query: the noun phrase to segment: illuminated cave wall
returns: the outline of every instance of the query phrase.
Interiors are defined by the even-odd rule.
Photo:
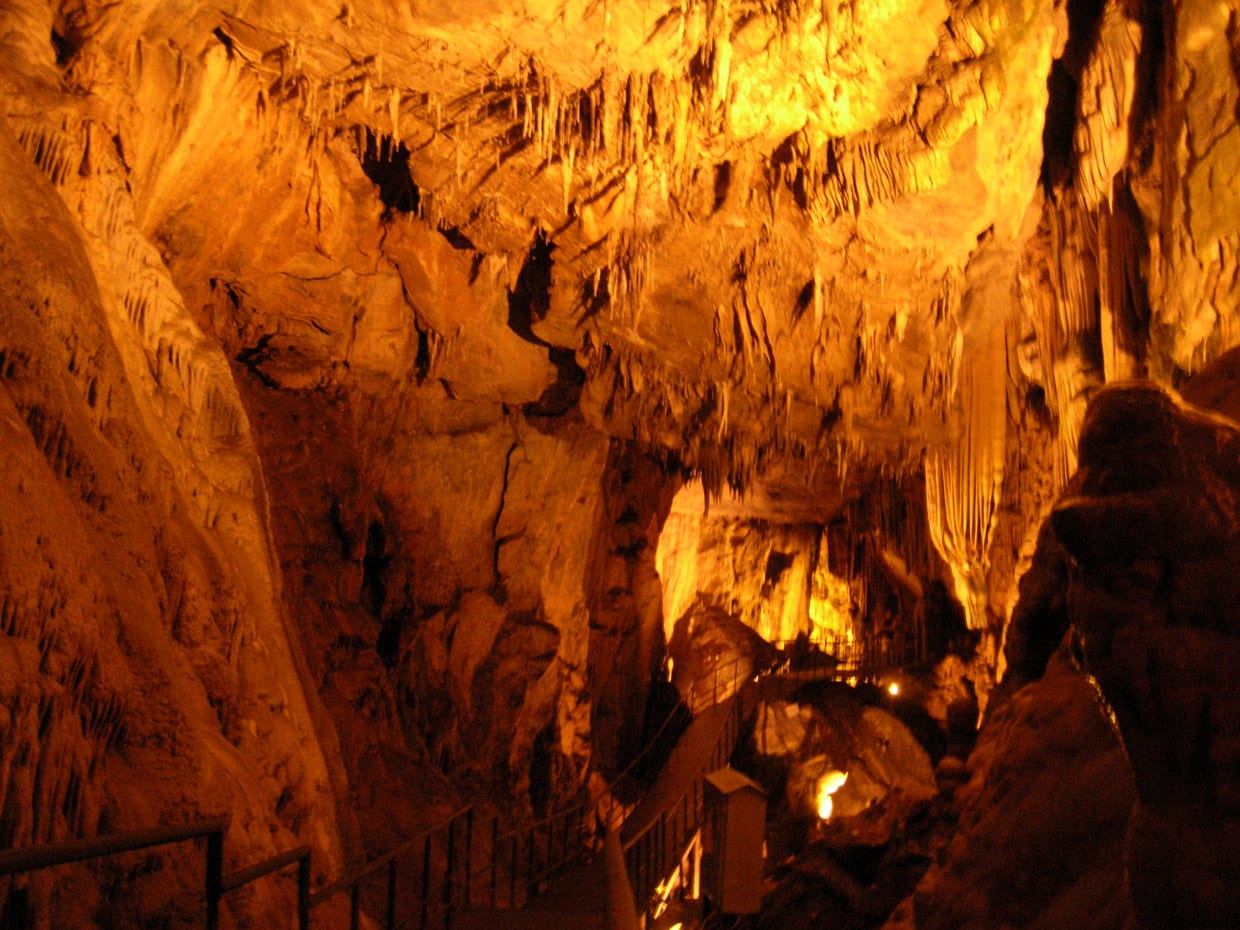
[[[904,0],[835,6],[814,0],[646,2],[188,3],[12,0],[0,7],[0,392],[6,476],[0,510],[0,840],[22,844],[232,809],[231,865],[301,840],[313,842],[325,875],[469,796],[513,796],[536,807],[576,790],[593,759],[623,756],[615,725],[639,709],[667,628],[655,551],[676,533],[675,489],[695,479],[715,504],[734,492],[757,527],[752,566],[694,582],[695,593],[766,576],[772,550],[792,555],[776,617],[738,597],[757,625],[782,632],[814,614],[805,594],[822,528],[882,488],[916,488],[925,519],[873,542],[883,564],[954,592],[992,673],[1043,518],[1075,469],[1085,404],[1103,383],[1143,374],[1174,388],[1237,342],[1240,152],[1235,4]]]
[[[813,571],[821,529],[813,525],[781,525],[750,519],[716,506],[713,515],[707,507],[701,484],[696,482],[679,490],[660,534],[656,564],[663,586],[662,614],[666,641],[671,642],[675,625],[698,600],[723,608],[769,641],[787,641],[810,631],[810,576]]]

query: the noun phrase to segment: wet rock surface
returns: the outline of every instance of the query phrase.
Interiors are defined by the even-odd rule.
[[[1133,768],[1139,799],[1128,836],[1127,857],[1134,912],[1140,927],[1222,928],[1233,921],[1240,885],[1233,863],[1240,854],[1240,671],[1240,581],[1240,517],[1235,502],[1240,483],[1240,431],[1234,422],[1182,405],[1156,386],[1109,387],[1092,403],[1082,437],[1081,470],[1053,515],[1056,535],[1080,566],[1069,590],[1069,612],[1081,642],[1082,660],[1115,718]]]
[[[1122,930],[1129,913],[1124,876],[1123,845],[1135,793],[1127,761],[1087,679],[1073,668],[1067,653],[1056,654],[1042,679],[994,702],[950,802],[954,827],[947,842],[931,852],[932,863],[911,896],[884,925],[890,930],[981,930],[994,927],[1031,928],[1075,927]]]

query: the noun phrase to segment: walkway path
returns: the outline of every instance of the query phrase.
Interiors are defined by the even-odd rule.
[[[789,697],[799,686],[811,682],[859,675],[863,669],[826,666],[768,675],[746,682],[737,692],[697,714],[682,735],[648,791],[624,819],[620,834],[628,877],[639,914],[650,903],[658,885],[675,870],[702,822],[705,774],[726,766],[740,734],[741,724],[761,702]],[[520,909],[489,909],[473,907],[458,911],[460,918],[452,923],[463,930],[560,930],[567,927],[604,930],[606,926],[607,877],[602,855],[592,861],[572,868],[552,881],[545,892]]]
[[[570,868],[553,881],[546,892],[530,900],[522,909],[493,909],[477,906],[459,907],[455,910],[452,925],[453,930],[607,930],[606,909],[607,882],[604,856],[597,856],[589,862]]]

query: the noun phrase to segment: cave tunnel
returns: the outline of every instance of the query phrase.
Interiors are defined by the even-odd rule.
[[[768,928],[1223,930],[1240,907],[1240,26],[1237,3],[1021,0],[416,2],[188,3],[12,0],[0,6],[0,928],[519,927],[534,921],[625,930]],[[720,805],[762,811],[755,834],[729,840]],[[718,883],[738,848],[754,869],[737,897]]]

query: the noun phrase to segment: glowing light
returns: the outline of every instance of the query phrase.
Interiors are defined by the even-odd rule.
[[[833,801],[831,796],[841,788],[847,780],[848,773],[837,770],[832,770],[820,778],[818,782],[817,807],[818,816],[824,821],[830,820],[833,810]]]
[[[886,687],[889,694],[894,697],[899,695],[900,691],[900,687],[898,682],[893,681]]]

